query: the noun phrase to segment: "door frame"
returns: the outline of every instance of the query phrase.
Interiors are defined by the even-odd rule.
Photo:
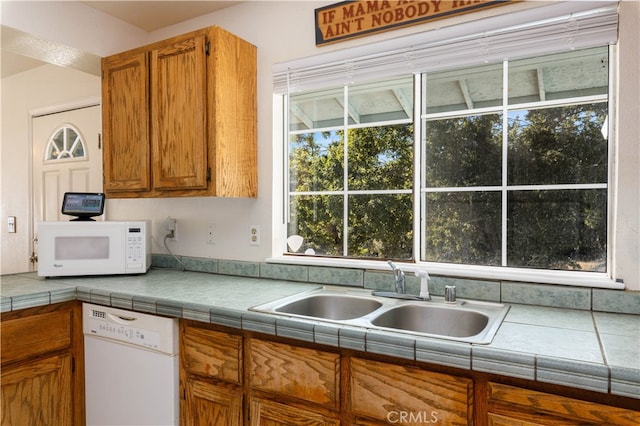
[[[34,207],[35,203],[34,182],[33,180],[34,160],[34,119],[46,115],[61,113],[74,110],[97,106],[102,108],[101,97],[91,97],[66,103],[53,105],[46,107],[31,109],[28,112],[28,117],[29,123],[28,127],[29,155],[30,160],[28,166],[28,180],[29,196],[28,205],[29,227],[28,235],[30,251],[29,257],[35,252]],[[36,263],[28,260],[30,273],[36,271]]]

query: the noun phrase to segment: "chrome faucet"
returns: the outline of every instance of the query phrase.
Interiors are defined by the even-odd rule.
[[[389,265],[393,271],[395,281],[396,293],[403,294],[406,292],[405,285],[405,276],[404,272],[395,265],[392,261],[388,261]]]

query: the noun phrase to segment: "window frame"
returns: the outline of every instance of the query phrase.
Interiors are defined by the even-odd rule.
[[[499,266],[445,264],[420,261],[422,250],[422,242],[420,237],[422,217],[418,214],[414,214],[414,251],[416,259],[412,262],[403,262],[399,265],[407,272],[426,270],[432,274],[482,280],[524,282],[621,289],[625,286],[615,278],[615,256],[616,196],[617,150],[616,107],[617,44],[601,43],[608,46],[609,64],[609,91],[608,96],[609,122],[608,137],[607,242],[607,272],[596,272],[534,269]],[[387,270],[387,266],[383,259],[375,260],[352,258],[334,258],[288,254],[286,238],[289,202],[288,179],[288,138],[289,132],[288,113],[288,93],[274,93],[274,139],[284,141],[273,151],[282,162],[282,167],[278,170],[274,170],[274,181],[281,192],[276,193],[278,215],[274,213],[274,232],[273,257],[266,260],[270,263],[276,263]],[[422,164],[421,136],[422,132],[422,119],[420,85],[414,84],[414,115],[415,136],[414,145],[414,170],[421,170]],[[421,173],[414,173],[414,212],[419,213],[421,208],[423,190]],[[413,79],[420,79],[422,74],[416,73]],[[508,105],[511,110],[516,105]]]

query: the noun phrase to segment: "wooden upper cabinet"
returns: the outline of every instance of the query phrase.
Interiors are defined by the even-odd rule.
[[[152,172],[154,188],[163,190],[184,189],[207,189],[207,176],[206,89],[206,37],[201,35],[154,48],[151,53],[151,120]]]
[[[148,100],[148,57],[146,52],[124,53],[103,59],[102,111],[103,115],[103,157],[104,191],[108,193],[127,191],[146,191],[151,190]]]
[[[257,108],[256,47],[218,27],[210,27],[103,59],[103,114],[105,191],[110,198],[200,196],[257,197]]]

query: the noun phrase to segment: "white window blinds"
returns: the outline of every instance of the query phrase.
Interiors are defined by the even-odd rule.
[[[618,26],[618,2],[573,2],[569,1],[501,15],[479,21],[434,30],[371,44],[273,65],[274,92],[283,94],[388,78],[415,73],[458,68],[480,64],[540,55],[616,43]]]

